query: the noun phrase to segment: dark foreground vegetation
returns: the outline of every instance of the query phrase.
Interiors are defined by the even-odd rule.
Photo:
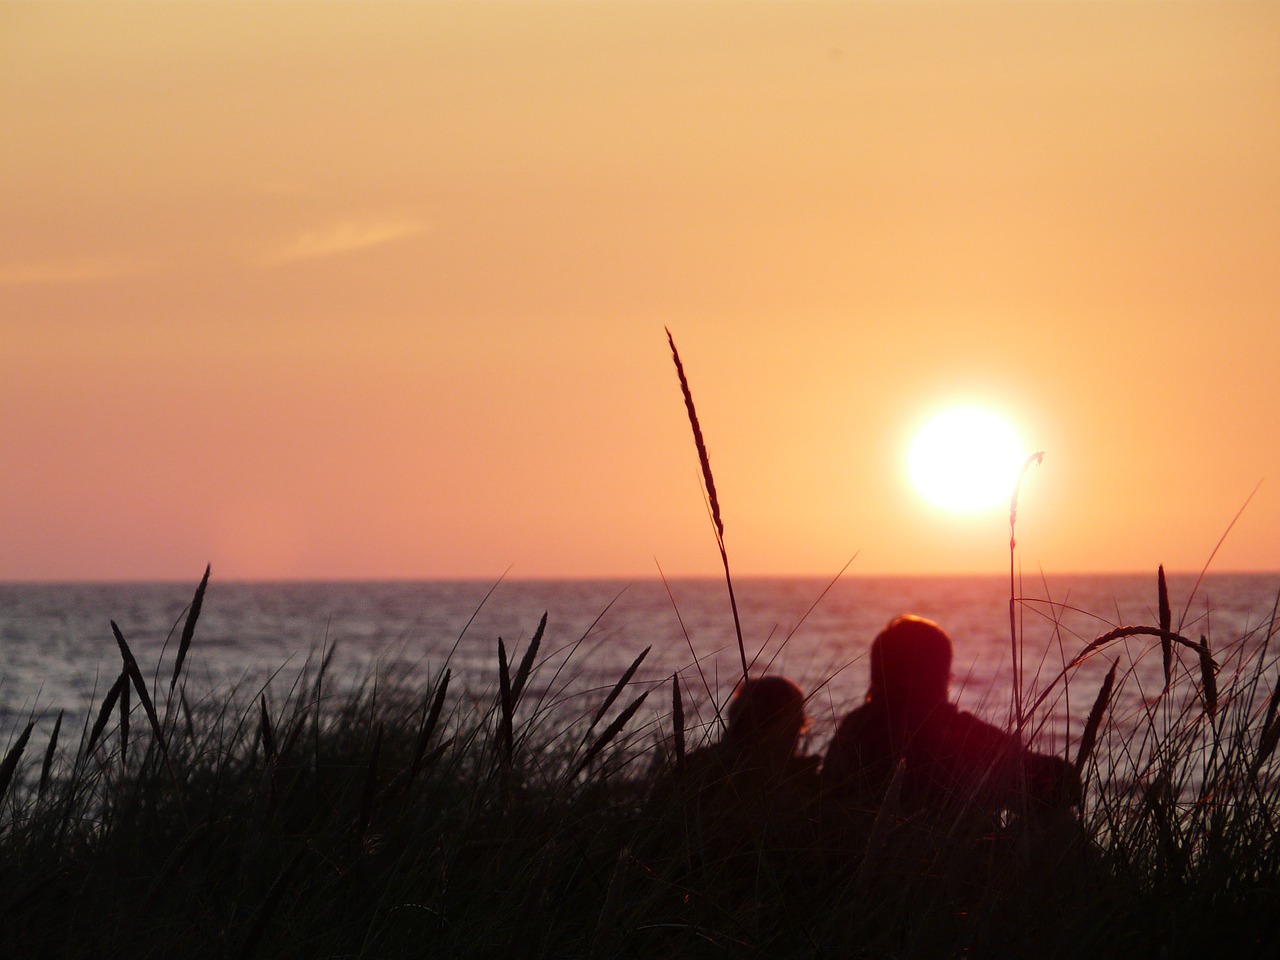
[[[475,697],[447,670],[421,681],[371,681],[360,691],[334,694],[326,656],[319,657],[283,692],[235,691],[188,703],[184,665],[195,630],[203,584],[161,677],[146,676],[117,630],[123,672],[74,743],[51,717],[16,733],[0,770],[0,957],[911,957],[1264,957],[1280,955],[1280,792],[1272,769],[1280,722],[1270,627],[1214,652],[1178,641],[1166,624],[1099,638],[1090,654],[1127,642],[1170,643],[1169,687],[1148,696],[1144,715],[1122,737],[1109,708],[1132,674],[1111,672],[1074,754],[1087,790],[1080,820],[981,815],[959,798],[953,808],[922,813],[898,809],[891,789],[874,804],[699,810],[673,790],[652,801],[652,788],[704,734],[685,718],[688,679],[641,686],[628,674],[573,714],[551,707],[559,695],[539,628],[514,661],[499,643],[496,681]]]

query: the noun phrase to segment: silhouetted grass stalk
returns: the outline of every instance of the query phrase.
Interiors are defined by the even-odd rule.
[[[694,438],[711,513],[716,540],[725,574],[744,682],[750,677],[742,631],[724,538],[724,527],[708,454],[685,372],[671,332],[666,330],[683,397]]]
[[[186,616],[173,668],[169,690],[171,697],[177,684],[194,635],[195,628],[200,615],[211,571],[211,564],[207,564],[203,575],[198,585]]]
[[[964,814],[907,815],[900,771],[875,809],[834,818],[834,807],[793,837],[781,812],[763,837],[721,850],[709,830],[652,804],[652,784],[680,761],[686,730],[679,676],[671,676],[671,750],[662,749],[642,716],[650,690],[667,680],[642,677],[642,656],[562,729],[558,718],[583,696],[561,686],[513,737],[504,776],[497,776],[501,670],[486,693],[453,695],[447,663],[432,680],[392,682],[377,676],[347,693],[328,689],[332,646],[280,691],[237,689],[193,700],[189,735],[172,738],[167,769],[157,742],[164,724],[112,731],[123,698],[137,692],[129,670],[122,671],[84,731],[69,773],[46,776],[30,742],[40,724],[31,721],[0,764],[0,955],[29,958],[167,955],[198,959],[238,956],[432,956],[683,957],[718,951],[777,957],[872,955],[918,958],[959,955],[1124,958],[1210,950],[1215,957],[1266,955],[1267,918],[1280,914],[1280,802],[1274,758],[1280,736],[1280,682],[1269,646],[1275,619],[1255,636],[1209,647],[1150,626],[1116,628],[1085,644],[1070,669],[1113,644],[1141,644],[1134,660],[1169,636],[1176,666],[1161,710],[1143,706],[1137,718],[1118,713],[1125,686],[1140,683],[1135,667],[1112,662],[1091,709],[1075,758],[1088,786],[1079,857],[1057,850],[1052,870],[1025,844],[1005,858],[1006,832],[973,840]],[[512,723],[525,709],[519,696],[565,669],[528,653],[507,684]],[[1178,654],[1193,650],[1200,670],[1178,669]],[[616,703],[627,705],[597,733]]]
[[[1018,472],[1010,498],[1009,525],[1010,532],[1009,547],[1010,562],[1009,569],[1010,590],[1008,607],[1013,684],[1011,714],[1014,728],[1020,739],[1023,728],[1022,689],[1022,666],[1018,636],[1016,610],[1016,527],[1018,499],[1023,480],[1030,466],[1042,464],[1044,451],[1036,451],[1025,460]]]

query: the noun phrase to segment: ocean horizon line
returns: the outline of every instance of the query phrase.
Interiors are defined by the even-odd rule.
[[[335,576],[262,577],[244,576],[218,577],[215,571],[210,580],[223,585],[280,585],[439,584],[443,583],[476,584],[498,587],[505,584],[724,582],[724,573],[658,575],[652,574],[630,576],[618,574],[499,576],[466,575],[414,576]],[[892,580],[897,581],[1009,579],[1009,572],[1005,570],[977,572],[885,572],[803,573],[746,573],[733,575],[734,583],[794,581],[825,582]],[[130,577],[0,578],[0,587],[74,586],[154,586],[194,584],[200,580],[200,574],[190,576]],[[1155,568],[1149,570],[1113,569],[1019,572],[1022,582],[1068,578],[1156,578]],[[1266,570],[1244,569],[1188,569],[1165,569],[1166,577],[1280,577],[1280,568]]]

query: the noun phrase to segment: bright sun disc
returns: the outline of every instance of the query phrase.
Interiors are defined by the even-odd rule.
[[[966,407],[947,410],[933,417],[921,427],[911,444],[908,460],[910,476],[919,493],[934,504],[953,511],[971,511],[987,508],[1010,498],[1023,457],[1022,447],[1012,428],[1004,419],[986,409]]]

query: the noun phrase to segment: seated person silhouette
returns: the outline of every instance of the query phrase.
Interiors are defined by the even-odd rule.
[[[745,909],[758,919],[759,903],[779,903],[782,890],[795,888],[795,874],[805,866],[794,853],[814,847],[812,807],[820,792],[819,757],[796,755],[807,722],[804,693],[792,680],[779,676],[766,676],[741,682],[724,712],[725,726],[721,740],[691,752],[682,764],[662,775],[653,792],[645,821],[650,825],[652,845],[638,853],[653,874],[662,876],[669,889],[685,890],[690,919],[712,899],[717,905],[709,915],[724,909]]]
[[[865,703],[848,714],[839,725],[826,753],[822,773],[823,785],[830,795],[868,806],[878,806],[902,761],[899,802],[904,811],[949,807],[991,812],[1010,810],[1044,810],[1064,810],[1081,802],[1081,784],[1074,767],[1062,759],[1025,750],[1015,737],[958,709],[948,698],[953,644],[945,631],[931,620],[909,615],[895,618],[874,640],[870,653],[871,681]]]
[[[719,742],[696,750],[686,757],[683,769],[676,771],[676,777],[685,787],[701,794],[711,793],[719,802],[778,800],[777,791],[794,795],[816,791],[818,783],[818,758],[814,756],[796,756],[796,751],[801,735],[808,727],[803,691],[792,680],[780,676],[765,676],[740,683],[727,708],[727,720],[723,737]]]

